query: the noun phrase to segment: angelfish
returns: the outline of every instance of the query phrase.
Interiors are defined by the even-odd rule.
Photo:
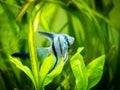
[[[55,59],[55,63],[51,70],[53,70],[60,61],[61,57],[64,57],[64,62],[66,62],[68,58],[68,52],[70,48],[70,47],[73,43],[74,42],[74,38],[66,34],[56,34],[52,32],[39,32],[40,34],[48,38],[50,42],[50,46],[45,48],[36,48],[37,55],[40,56],[45,57],[49,55],[51,52],[53,54],[56,60]],[[18,56],[19,57],[20,56],[19,53],[15,53],[11,55],[14,56]],[[23,55],[29,56],[27,55],[26,54],[22,52],[22,56]]]
[[[66,62],[68,58],[68,50],[69,50],[71,45],[73,44],[74,40],[74,38],[66,34],[57,34],[49,32],[38,32],[41,34],[47,37],[50,41],[50,47],[47,48],[49,53],[53,53],[54,57],[55,55],[56,61],[53,68],[57,66],[56,65],[60,62],[61,57],[64,57],[64,62]]]

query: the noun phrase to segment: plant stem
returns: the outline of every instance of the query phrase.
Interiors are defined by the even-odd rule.
[[[35,88],[37,90],[39,89],[39,74],[38,71],[39,73],[38,63],[37,56],[35,52],[34,40],[33,37],[34,37],[33,34],[33,28],[32,19],[30,19],[29,24],[29,42],[28,40],[29,44],[30,56],[32,70],[34,77],[36,85]]]

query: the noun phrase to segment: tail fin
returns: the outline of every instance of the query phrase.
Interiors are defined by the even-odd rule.
[[[29,54],[22,51],[21,52],[17,52],[12,54],[11,56],[15,57],[19,57],[20,58],[25,59],[29,58]]]

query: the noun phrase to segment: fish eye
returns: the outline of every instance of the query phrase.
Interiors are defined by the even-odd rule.
[[[68,36],[64,36],[65,40],[67,37]]]
[[[67,37],[68,36],[64,36],[65,40]]]
[[[70,46],[70,44],[67,36],[64,37],[68,46],[69,48]]]
[[[68,42],[68,38],[66,38],[67,43]]]
[[[67,36],[66,35],[65,37],[64,37],[67,42],[68,40]]]

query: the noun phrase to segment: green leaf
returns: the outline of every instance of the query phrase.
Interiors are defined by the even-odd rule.
[[[16,65],[16,67],[23,71],[32,81],[35,86],[35,82],[32,72],[27,66],[23,65],[21,61],[17,59],[10,56],[9,57],[10,61]]]
[[[79,48],[76,54],[71,58],[70,62],[73,73],[75,77],[76,87],[75,85],[75,90],[86,90],[86,89],[88,85],[88,81],[87,74],[86,70],[87,71],[84,63],[83,58],[80,54],[81,50],[82,52],[83,47],[81,48]]]
[[[22,18],[25,13],[26,13],[27,9],[29,9],[33,2],[34,1],[28,1],[23,7],[22,9],[19,13],[16,19],[16,21],[18,21]]]
[[[44,83],[45,79],[47,75],[54,63],[54,61],[52,60],[54,60],[52,55],[48,56],[50,57],[45,58],[44,62],[42,64],[40,70],[40,74],[39,72],[40,76],[40,89],[43,90],[44,86],[45,86]]]
[[[46,58],[41,66],[40,73],[40,88],[41,90],[45,88],[44,87],[50,83],[50,81],[51,83],[53,79],[60,74],[62,70],[65,63],[64,64],[63,58],[61,59],[59,63],[55,68],[54,70],[49,73],[50,69],[51,69],[55,62],[54,60],[55,60],[51,54],[50,56]]]
[[[44,85],[48,85],[51,81],[52,83],[52,80],[62,72],[63,67],[65,63],[64,64],[64,59],[62,57],[59,63],[52,72],[48,74],[45,80],[45,81]]]
[[[97,58],[87,65],[88,79],[88,90],[95,86],[100,80],[102,76],[103,72],[103,68],[105,60],[105,55],[103,55]]]
[[[73,2],[78,8],[78,9],[84,13],[92,20],[92,18],[95,18],[92,12],[91,11],[91,10],[86,3],[82,0],[73,0]]]
[[[35,84],[36,82],[35,87],[37,89],[39,89],[39,65],[37,57],[35,50],[34,39],[34,34],[33,29],[34,31],[32,19],[30,19],[29,22],[29,36],[28,41],[30,54],[30,58],[31,64],[33,75],[35,79]]]

